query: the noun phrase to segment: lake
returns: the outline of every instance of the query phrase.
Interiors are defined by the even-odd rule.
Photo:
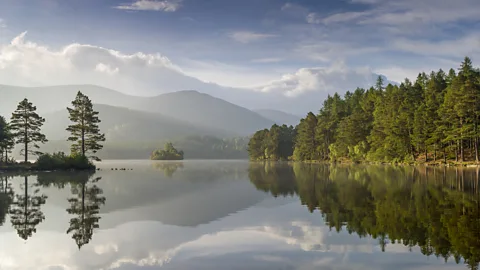
[[[172,162],[134,161],[106,161],[99,164],[101,170],[94,173],[43,173],[27,175],[0,174],[0,270],[17,269],[140,269],[324,269],[477,269],[480,261],[479,169],[377,166],[268,163],[250,163],[246,161],[194,161]],[[110,168],[127,168],[121,171]]]

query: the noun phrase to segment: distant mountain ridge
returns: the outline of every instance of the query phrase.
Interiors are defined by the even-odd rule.
[[[224,130],[200,126],[176,119],[160,114],[107,105],[101,104],[94,104],[94,109],[98,111],[101,119],[100,128],[102,132],[106,134],[107,141],[126,141],[130,142],[135,141],[156,141],[166,138],[175,138],[196,135],[204,136],[207,135],[221,137],[233,137],[237,134]],[[50,140],[66,140],[68,134],[65,129],[70,123],[67,110],[64,109],[59,111],[44,114],[46,121],[42,129],[43,131]]]
[[[43,87],[23,87],[0,85],[0,114],[8,117],[16,107],[19,101],[26,97],[37,106],[39,113],[43,114],[63,110],[67,107],[74,98],[77,92],[81,91],[88,96],[94,103],[120,107],[157,114],[198,127],[227,131],[231,134],[243,136],[250,135],[259,129],[270,127],[274,122],[253,111],[218,98],[192,90],[174,92],[152,97],[129,96],[111,89],[93,85],[74,85]]]

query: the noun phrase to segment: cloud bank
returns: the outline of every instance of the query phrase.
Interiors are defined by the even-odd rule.
[[[157,11],[174,12],[178,10],[181,6],[181,4],[182,0],[165,0],[161,1],[153,0],[139,0],[129,4],[123,4],[115,7],[115,8],[125,10],[149,11]]]
[[[221,86],[213,82],[207,82],[190,75],[197,72],[186,72],[175,64],[167,57],[159,53],[148,53],[140,52],[129,54],[115,50],[87,44],[70,44],[58,50],[54,50],[26,39],[26,31],[17,36],[10,43],[0,47],[0,81],[4,84],[24,86],[43,86],[77,84],[93,84],[113,89],[127,94],[150,96],[168,92],[184,90],[198,90],[240,105],[249,108],[266,108],[279,109],[302,114],[309,110],[317,110],[320,106],[321,102],[327,95],[337,91],[341,93],[354,90],[358,87],[368,87],[374,84],[377,76],[369,68],[350,68],[343,62],[338,62],[325,67],[301,68],[285,74],[278,79],[264,82],[257,87],[241,88],[230,86]],[[278,57],[252,60],[258,64],[272,63],[283,60]],[[312,98],[316,99],[318,103],[310,104]],[[231,76],[232,85],[236,81],[235,77]],[[299,111],[289,110],[295,108]]]

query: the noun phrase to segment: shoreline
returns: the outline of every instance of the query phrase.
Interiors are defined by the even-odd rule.
[[[15,164],[17,165],[5,166],[0,166],[0,174],[7,173],[15,173],[36,172],[47,172],[68,171],[76,172],[89,171],[96,171],[97,169],[96,167],[85,169],[76,169],[70,168],[68,169],[64,168],[50,169],[46,169],[38,168],[34,166],[25,166],[19,165]]]
[[[401,166],[415,166],[438,167],[468,167],[473,168],[480,167],[480,162],[471,161],[459,162],[451,161],[447,161],[447,163],[430,161],[428,162],[378,162],[362,161],[356,162],[348,160],[336,161],[328,161],[324,160],[320,161],[316,160],[307,160],[303,161],[283,160],[285,161],[277,160],[279,161],[271,160],[250,160],[250,162],[281,162],[294,163],[317,164],[340,165],[378,165]]]

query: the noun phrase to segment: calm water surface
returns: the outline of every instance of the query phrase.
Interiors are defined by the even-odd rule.
[[[46,173],[27,175],[0,175],[0,269],[142,269],[364,269],[477,269],[480,256],[479,171],[475,169],[456,169],[377,166],[337,166],[269,163],[265,164],[252,164],[242,161],[188,161],[182,162],[106,161],[99,166],[103,169],[95,173]],[[111,171],[112,168],[134,168],[128,171]]]

